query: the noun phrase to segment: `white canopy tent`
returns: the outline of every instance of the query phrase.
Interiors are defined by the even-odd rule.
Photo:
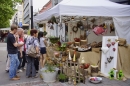
[[[59,3],[59,4],[47,11],[38,15],[34,18],[34,21],[41,21],[46,19],[52,16],[52,15],[57,16],[61,15],[76,16],[74,15],[83,16],[111,16],[109,17],[118,16],[130,16],[130,6],[128,5],[124,5],[115,3],[108,0],[81,0],[83,1],[79,0],[63,0],[63,1]]]
[[[130,39],[127,37],[130,37],[130,34],[128,32],[130,32],[130,24],[127,22],[130,22],[130,5],[124,5],[115,3],[108,0],[63,0],[63,1],[59,3],[59,4],[47,11],[38,15],[34,18],[34,22],[39,22],[49,18],[52,16],[60,16],[64,15],[73,16],[99,16],[114,17],[114,22],[116,30],[116,35],[122,38],[128,39],[127,40],[127,42],[130,43]],[[120,21],[115,21],[118,20]],[[126,31],[127,28],[127,32]]]

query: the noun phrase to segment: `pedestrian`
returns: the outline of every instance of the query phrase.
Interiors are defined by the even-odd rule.
[[[17,43],[18,35],[16,35],[14,34],[17,32],[17,27],[18,29],[17,25],[13,24],[12,26],[11,24],[11,32],[8,34],[7,39],[7,47],[8,55],[10,59],[10,65],[9,72],[9,76],[11,80],[20,80],[20,77],[16,75],[17,69],[19,65],[18,54],[18,49],[16,49],[24,44],[19,44]],[[13,36],[15,35],[15,37]],[[16,37],[16,39],[14,38]]]
[[[18,72],[23,72],[22,67],[21,69],[22,65],[23,59],[23,54],[24,48],[23,50],[24,45],[20,47],[18,47],[18,58],[20,63],[18,68]],[[24,42],[24,37],[23,39],[24,35],[23,30],[22,28],[18,28],[17,35],[18,33],[19,39],[18,37],[18,42],[19,44],[23,44]]]
[[[10,58],[8,56],[7,54],[7,57],[6,66],[6,70],[4,70],[8,73],[9,72],[9,68],[10,66],[9,67],[10,63]]]
[[[32,77],[33,78],[37,78],[36,71],[36,69],[34,63],[35,58],[34,58],[30,56],[28,56],[28,53],[27,53],[30,48],[31,45],[34,45],[37,53],[37,57],[40,56],[39,53],[39,43],[37,37],[37,30],[33,29],[30,31],[31,36],[27,38],[26,43],[27,48],[26,46],[26,51],[27,57],[26,55],[27,63],[26,76],[27,78]]]
[[[45,64],[46,58],[46,50],[47,42],[45,36],[46,35],[42,32],[39,32],[38,37],[40,44],[40,55],[41,53],[40,58],[40,67],[43,68]]]
[[[28,34],[27,36],[27,30],[24,30],[24,34],[23,34],[22,38],[24,42],[22,53],[23,58],[22,56],[23,59],[21,67],[23,71],[24,70],[27,69],[25,67],[26,61],[27,63],[26,58],[26,41],[29,36]]]

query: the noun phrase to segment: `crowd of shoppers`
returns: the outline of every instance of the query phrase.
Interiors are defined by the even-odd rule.
[[[44,67],[46,59],[46,48],[47,42],[45,41],[47,41],[45,37],[45,34],[43,32],[39,32],[35,29],[31,29],[30,31],[30,35],[27,35],[27,31],[22,29],[23,28],[18,28],[15,24],[11,25],[11,31],[8,33],[7,38],[7,49],[8,53],[7,58],[8,56],[7,60],[6,71],[9,72],[9,78],[12,80],[19,80],[20,78],[21,77],[16,74],[22,72],[25,70],[26,70],[26,75],[24,75],[28,78],[33,77],[31,78],[36,78],[38,77],[37,74],[39,70],[39,67],[42,68]],[[29,45],[34,45],[37,54],[35,58],[28,55],[28,52],[31,46]],[[40,61],[40,66],[39,64]]]

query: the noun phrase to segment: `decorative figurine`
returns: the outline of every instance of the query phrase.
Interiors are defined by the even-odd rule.
[[[71,55],[69,50],[69,60],[71,61],[72,60]]]
[[[114,69],[111,69],[109,73],[109,77],[110,79],[114,79],[114,74],[115,76],[114,71]]]
[[[68,82],[69,86],[70,85],[72,84],[71,77],[69,77]]]
[[[122,80],[124,76],[123,72],[122,71],[121,69],[118,74],[118,80]]]
[[[73,78],[73,85],[76,86],[77,82],[76,84],[76,78]]]
[[[76,51],[74,51],[73,63],[74,62],[76,61],[76,56],[75,58]]]

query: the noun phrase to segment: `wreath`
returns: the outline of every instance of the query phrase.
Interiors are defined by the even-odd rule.
[[[77,33],[78,29],[76,26],[73,26],[72,31],[76,33]]]

